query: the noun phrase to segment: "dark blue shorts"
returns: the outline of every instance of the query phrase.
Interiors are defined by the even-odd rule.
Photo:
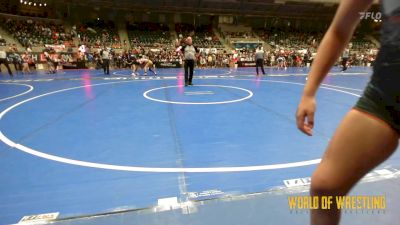
[[[384,121],[400,134],[400,52],[383,48],[379,53],[374,66],[374,72],[369,83],[354,108],[370,114]]]

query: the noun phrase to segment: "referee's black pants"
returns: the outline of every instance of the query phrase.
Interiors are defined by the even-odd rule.
[[[184,66],[185,72],[185,82],[186,86],[188,84],[192,84],[193,75],[194,65],[194,60],[185,60]]]
[[[0,68],[2,63],[3,64],[6,66],[6,67],[10,76],[12,76],[13,75],[8,63],[7,59],[0,59]]]
[[[262,59],[257,59],[256,62],[256,71],[258,76],[259,72],[258,67],[261,67],[261,70],[264,75],[265,75],[264,66],[264,60]]]
[[[103,59],[103,66],[104,74],[109,74],[109,66],[110,60],[108,59]]]
[[[342,67],[343,65],[342,71],[346,71],[348,68],[347,64],[348,60],[348,58],[342,58]]]

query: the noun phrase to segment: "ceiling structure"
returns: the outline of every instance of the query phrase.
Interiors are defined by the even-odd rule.
[[[85,1],[77,0],[67,0],[65,1],[54,1],[55,4],[90,5],[98,9],[109,8],[133,11],[156,12],[169,12],[201,14],[229,15],[250,16],[264,16],[266,17],[282,15],[289,17],[315,18],[316,17],[332,17],[336,10],[338,0],[296,0],[292,1],[280,0],[89,0]]]

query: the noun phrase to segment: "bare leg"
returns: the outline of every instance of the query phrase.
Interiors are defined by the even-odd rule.
[[[147,64],[146,64],[143,69],[144,70],[144,74],[147,75],[147,72],[149,68]]]
[[[31,73],[30,72],[29,65],[26,63],[24,63],[23,66],[23,74]]]
[[[133,64],[131,65],[132,75],[135,76],[136,74],[136,70],[137,70],[135,65]]]
[[[140,65],[135,65],[135,72],[134,70],[135,74],[140,75],[136,72],[139,70]]]
[[[398,144],[399,134],[388,125],[382,121],[358,110],[351,110],[346,116],[336,131],[323,157],[321,162],[312,176],[311,191],[311,196],[319,196],[328,195],[333,196],[346,195],[350,190],[365,174],[385,160],[393,153]],[[311,211],[311,225],[338,225],[340,218],[340,210],[329,210],[317,209]]]
[[[155,66],[153,63],[153,65],[149,67],[149,71],[151,71],[154,75],[158,75],[157,74],[155,70]]]

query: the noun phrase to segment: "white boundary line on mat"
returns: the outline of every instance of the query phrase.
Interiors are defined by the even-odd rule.
[[[97,163],[72,159],[62,157],[41,152],[21,144],[16,143],[8,138],[0,130],[0,140],[11,147],[36,156],[39,157],[50,160],[68,164],[86,167],[111,170],[137,172],[145,172],[168,173],[210,173],[233,172],[260,171],[299,167],[318,164],[322,159],[315,159],[297,162],[273,164],[266,165],[248,166],[224,167],[199,167],[195,168],[155,167],[148,167],[126,166]],[[99,86],[120,83],[135,82],[133,81],[119,81],[117,82],[112,82],[81,86],[64,89],[59,90],[39,95],[19,102],[9,107],[0,113],[0,121],[7,113],[21,105],[39,98],[54,94],[91,86]],[[262,82],[283,83],[303,86],[305,84],[301,83],[280,81],[261,80]],[[359,97],[359,95],[349,92],[337,89],[321,86],[321,88],[335,91]],[[232,80],[247,80],[251,81],[253,79],[229,79]]]

